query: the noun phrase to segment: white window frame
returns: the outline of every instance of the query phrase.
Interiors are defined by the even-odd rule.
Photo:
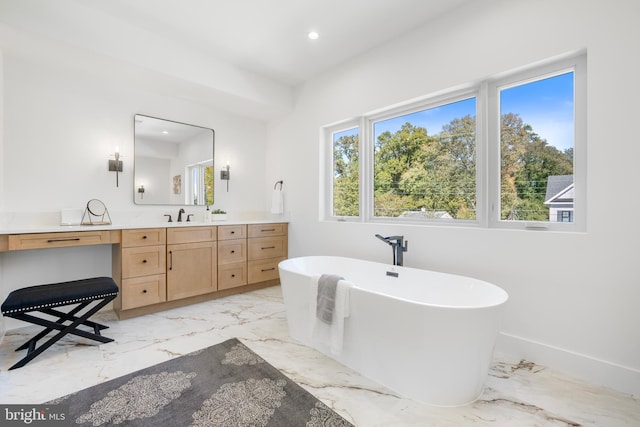
[[[324,127],[321,137],[324,141],[321,145],[324,149],[321,158],[325,161],[321,168],[325,173],[325,177],[322,181],[325,187],[320,189],[320,194],[325,194],[324,204],[321,208],[321,220],[325,219],[343,222],[362,222],[362,215],[364,199],[363,182],[363,150],[362,145],[363,137],[362,132],[363,130],[361,118],[340,122]],[[334,215],[333,203],[334,197],[333,185],[334,181],[333,171],[334,167],[333,162],[333,135],[340,132],[358,128],[359,142],[359,215],[355,216],[340,216]]]
[[[213,160],[209,160],[207,161],[187,166],[185,173],[185,177],[188,177],[185,192],[185,204],[194,204],[192,199],[195,194],[198,199],[198,203],[201,204],[206,200],[205,188],[204,181],[205,169],[213,165]]]
[[[320,211],[320,220],[374,223],[417,224],[436,226],[465,226],[489,228],[575,232],[586,231],[587,217],[586,185],[587,145],[586,102],[586,53],[580,52],[553,59],[513,73],[505,73],[477,84],[460,86],[456,90],[446,91],[405,104],[325,126],[321,131],[321,166],[324,176],[320,183],[320,192],[323,196]],[[375,122],[471,98],[476,97],[476,220],[391,218],[374,216],[373,181],[374,157],[373,126]],[[574,223],[560,223],[548,221],[505,221],[500,219],[500,122],[499,89],[562,74],[568,71],[574,71],[574,182],[575,188]],[[360,175],[359,185],[360,215],[351,217],[333,216],[333,133],[359,127]]]
[[[483,165],[478,161],[481,154],[481,142],[478,138],[478,133],[482,131],[482,125],[478,119],[482,107],[480,103],[480,89],[476,86],[471,86],[443,94],[412,103],[365,116],[363,129],[366,129],[367,140],[361,137],[360,147],[363,151],[360,157],[365,159],[364,164],[366,168],[361,183],[361,191],[364,187],[365,202],[360,206],[366,222],[387,223],[424,224],[426,225],[467,226],[479,225],[484,209],[479,198],[479,194],[481,183],[481,178],[484,174]],[[476,98],[476,219],[472,220],[454,219],[426,219],[381,217],[374,215],[374,190],[373,186],[374,180],[374,123],[381,121],[447,105],[471,98]]]
[[[488,110],[494,113],[488,124],[488,157],[487,165],[489,173],[489,187],[488,200],[489,212],[487,212],[489,228],[519,229],[580,232],[586,230],[587,210],[586,197],[586,162],[587,148],[586,115],[586,54],[581,54],[529,68],[523,71],[499,77],[488,82]],[[500,169],[501,165],[500,140],[500,114],[499,95],[500,89],[513,87],[574,71],[574,146],[573,169],[575,194],[573,223],[563,223],[548,221],[510,221],[501,219]]]

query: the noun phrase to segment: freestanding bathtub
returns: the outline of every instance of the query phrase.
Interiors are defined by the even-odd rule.
[[[494,345],[499,331],[504,306],[508,298],[507,292],[492,284],[468,277],[341,257],[311,256],[284,260],[278,266],[290,335],[299,342],[316,349],[360,373],[380,383],[402,396],[433,405],[454,406],[471,403],[481,395],[492,359]],[[353,284],[349,292],[349,316],[344,319],[343,344],[339,354],[332,353],[328,345],[312,337],[313,316],[310,312],[311,282],[313,276],[327,273],[340,275]],[[387,272],[397,273],[398,277],[388,276]]]

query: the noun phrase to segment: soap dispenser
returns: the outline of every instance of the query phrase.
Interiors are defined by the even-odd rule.
[[[210,223],[212,220],[211,213],[209,207],[209,205],[206,206],[206,211],[204,212],[204,216],[203,221],[206,223]]]

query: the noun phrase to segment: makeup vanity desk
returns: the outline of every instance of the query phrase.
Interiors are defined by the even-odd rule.
[[[288,257],[288,222],[266,221],[199,223],[164,223],[145,228],[113,225],[103,226],[60,226],[29,230],[0,230],[0,252],[47,249],[97,245],[112,245],[112,276],[120,288],[120,293],[112,305],[120,320],[279,284],[278,263]]]

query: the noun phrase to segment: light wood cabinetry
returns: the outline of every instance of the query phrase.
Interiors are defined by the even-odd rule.
[[[120,293],[113,303],[116,314],[124,319],[279,284],[278,263],[288,257],[288,227],[286,223],[248,224],[228,224],[216,226],[193,226],[181,223],[176,225],[133,229],[110,226],[106,230],[89,227],[74,230],[54,231],[48,228],[39,232],[0,234],[0,252],[38,250],[48,248],[61,248],[109,244],[112,248],[112,276],[120,288]]]
[[[274,285],[279,284],[278,263],[288,257],[287,223],[239,224],[201,226],[181,225],[177,227],[128,229],[108,232],[96,241],[101,242],[110,241],[113,245],[112,261],[113,265],[113,277],[120,287],[121,293],[114,302],[114,308],[119,318],[124,319]],[[8,239],[0,240],[0,250],[7,250],[12,241],[33,242],[27,235],[17,240],[16,235],[9,235]],[[50,233],[59,238],[77,238],[65,233]],[[92,231],[78,233],[90,233],[86,238],[96,239]],[[82,239],[80,245],[87,244]],[[33,246],[31,242],[23,246]]]
[[[167,229],[167,297],[169,301],[213,292],[217,290],[217,255],[216,226],[204,227],[172,228]]]
[[[279,278],[278,263],[287,258],[288,250],[287,224],[283,223],[276,223],[272,224],[253,224],[248,226],[248,284],[278,279]]]
[[[114,278],[119,282],[121,290],[120,295],[120,309],[125,310],[155,304],[166,301],[166,256],[165,251],[166,229],[162,228],[148,229],[122,230],[121,247],[118,254],[114,248],[113,260],[114,264]]]
[[[77,232],[38,233],[19,234],[9,235],[7,241],[7,250],[11,251],[50,248],[70,247],[77,246],[109,244],[118,243],[116,235],[110,231],[81,231]]]
[[[227,226],[218,226],[218,290],[230,289],[248,284],[247,271],[247,225],[231,225]]]

